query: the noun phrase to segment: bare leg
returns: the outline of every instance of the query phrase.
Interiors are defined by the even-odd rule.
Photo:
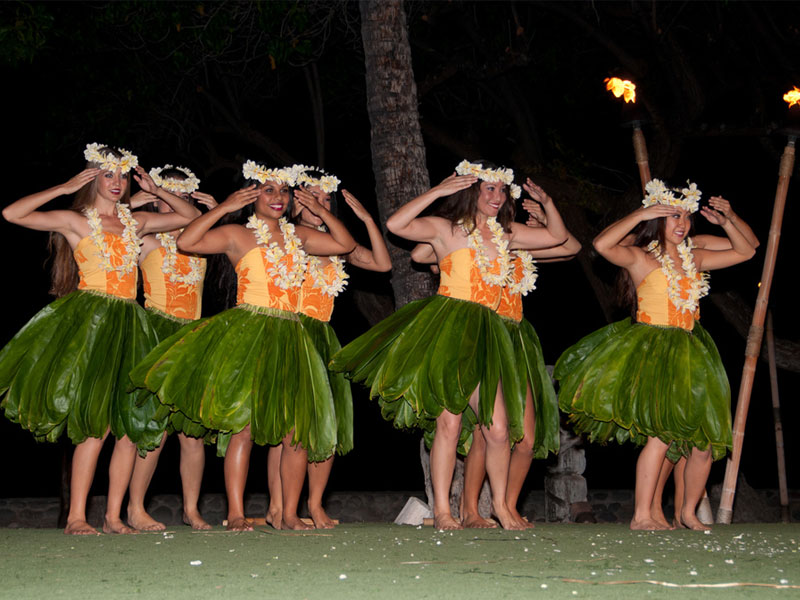
[[[504,529],[518,530],[526,528],[524,522],[516,520],[508,509],[506,503],[507,484],[510,461],[510,446],[508,432],[508,425],[502,393],[500,385],[498,385],[492,418],[492,425],[489,427],[480,425],[486,442],[486,470],[492,490],[492,498],[493,512]],[[478,414],[478,399],[474,398],[473,410]]]
[[[461,417],[448,411],[444,410],[437,419],[437,427],[430,455],[431,461],[431,474],[434,497],[434,524],[437,529],[453,530],[462,528],[461,524],[452,516],[450,508],[450,491],[456,458],[456,452],[461,424]]]
[[[109,486],[106,511],[103,527],[105,533],[131,534],[138,531],[124,524],[121,519],[121,509],[123,500],[130,483],[137,454],[137,447],[126,435],[116,440],[109,465]]]
[[[148,452],[146,456],[142,457],[137,453],[129,487],[129,497],[127,511],[129,525],[135,529],[145,531],[161,531],[167,529],[164,524],[155,520],[147,513],[144,505],[145,497],[157,465],[159,458],[167,437],[166,433],[163,434],[161,443],[155,450]]]
[[[77,445],[74,451],[72,462],[70,490],[70,506],[65,534],[76,535],[99,535],[99,532],[86,522],[86,507],[88,496],[96,469],[98,458],[108,433],[102,438],[89,438]]]
[[[506,505],[513,517],[519,522],[525,523],[526,529],[535,527],[516,510],[520,494],[525,480],[530,469],[534,454],[535,430],[535,413],[530,383],[528,382],[526,394],[526,401],[523,424],[524,432],[524,438],[516,443],[511,454],[506,496]]]
[[[651,516],[652,520],[664,526],[668,529],[674,529],[675,525],[670,525],[663,512],[663,492],[670,475],[673,471],[673,463],[665,457],[660,469],[659,474],[654,493],[654,496],[651,508]]]
[[[668,446],[658,438],[650,437],[641,452],[637,461],[636,472],[635,503],[633,519],[630,524],[630,530],[661,530],[668,528],[658,523],[652,519],[650,513],[661,466],[664,460]]]
[[[266,522],[276,529],[281,529],[282,524],[283,504],[283,495],[280,470],[282,451],[282,444],[271,447],[268,453],[268,474],[269,506],[266,518]]]
[[[674,495],[674,516],[673,523],[676,528],[685,528],[685,525],[682,523],[681,514],[684,502],[685,488],[685,472],[687,461],[686,457],[681,457],[674,467],[673,474],[673,479],[675,488]]]
[[[211,526],[202,517],[199,511],[198,504],[203,476],[205,461],[204,439],[190,437],[178,432],[178,438],[180,442],[180,469],[183,497],[183,521],[194,529],[199,530],[209,530]]]
[[[685,489],[683,505],[681,511],[681,521],[688,528],[694,530],[709,530],[710,528],[699,521],[695,513],[697,505],[705,489],[712,462],[711,450],[703,451],[693,448],[690,456],[687,461],[684,476]]]
[[[250,437],[250,429],[249,425],[240,432],[232,436],[226,453],[224,464],[224,477],[228,504],[227,529],[233,531],[253,531],[253,525],[244,517],[244,492],[249,468],[250,456],[253,442]]]
[[[322,498],[332,469],[333,461],[333,455],[328,459],[321,462],[308,464],[309,493],[308,502],[309,512],[317,529],[329,529],[334,527],[334,523],[324,510],[322,504]]]
[[[486,447],[486,442],[480,427],[476,427],[473,433],[473,441],[464,463],[464,484],[461,501],[461,522],[464,528],[495,528],[497,524],[482,517],[479,513],[479,498],[485,477]]]
[[[280,473],[283,503],[282,529],[288,529],[299,530],[314,529],[301,521],[297,514],[299,499],[305,479],[308,458],[306,450],[302,448],[300,444],[292,445],[293,432],[290,432],[282,441],[283,448],[281,454]]]

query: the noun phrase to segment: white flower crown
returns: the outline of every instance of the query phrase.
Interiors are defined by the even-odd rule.
[[[263,184],[268,180],[286,184],[290,186],[295,185],[295,173],[290,169],[283,168],[279,169],[269,169],[262,165],[249,160],[244,163],[242,168],[242,172],[245,179],[254,180]]]
[[[138,158],[130,152],[122,148],[114,148],[123,155],[120,159],[108,152],[102,152],[102,148],[112,148],[104,144],[93,143],[86,146],[84,153],[85,161],[99,164],[101,169],[115,172],[118,168],[122,173],[126,173],[138,166]]]
[[[657,204],[665,205],[683,209],[690,213],[696,212],[699,208],[699,203],[702,193],[697,187],[696,183],[692,183],[687,180],[688,187],[682,188],[668,188],[660,179],[653,179],[646,184],[645,188],[647,193],[645,197],[642,201],[643,207],[647,207]]]
[[[190,194],[196,191],[199,187],[200,181],[191,170],[187,168],[168,164],[162,167],[151,169],[149,173],[155,184],[170,192]],[[182,172],[185,176],[184,180],[169,177],[165,178],[161,177],[162,171],[174,170]]]
[[[513,183],[514,177],[514,171],[510,168],[498,168],[494,169],[484,168],[482,164],[478,163],[472,163],[466,160],[464,160],[457,165],[455,170],[458,175],[472,175],[477,177],[481,180],[489,182],[501,182],[505,184],[509,187],[509,195],[514,199],[518,199],[521,195],[521,187]]]
[[[337,177],[329,174],[319,167],[296,164],[289,168],[294,174],[296,184],[307,186],[317,186],[325,192],[329,194],[337,191],[338,187],[341,182]],[[308,171],[315,171],[323,174],[320,178],[315,178],[308,174]]]

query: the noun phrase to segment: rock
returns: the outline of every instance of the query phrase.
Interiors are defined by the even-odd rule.
[[[423,524],[424,519],[433,517],[433,512],[427,504],[418,498],[410,497],[394,521],[395,524],[419,526]]]

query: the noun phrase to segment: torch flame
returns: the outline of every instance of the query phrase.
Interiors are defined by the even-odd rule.
[[[783,95],[783,100],[789,104],[789,107],[796,105],[800,106],[800,89],[796,86],[792,86],[795,88]]]
[[[635,84],[628,80],[622,80],[616,77],[611,78],[607,78],[603,81],[606,83],[606,89],[610,91],[618,98],[622,96],[625,102],[635,103],[636,99]]]

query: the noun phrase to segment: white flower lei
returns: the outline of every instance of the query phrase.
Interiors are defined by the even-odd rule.
[[[315,256],[310,256],[308,260],[308,271],[314,282],[314,287],[321,289],[322,293],[335,298],[346,287],[349,276],[344,269],[345,260],[338,256],[331,256],[330,260],[335,269],[335,277],[329,285],[324,276],[324,269],[320,268],[321,262],[319,258]]]
[[[279,226],[284,239],[284,249],[280,248],[276,242],[271,242],[271,234],[265,222],[253,215],[249,219],[246,227],[253,229],[258,245],[267,248],[266,255],[271,265],[267,271],[277,286],[282,289],[287,289],[291,287],[300,287],[303,281],[308,261],[308,256],[302,248],[302,243],[295,233],[295,227],[284,218],[279,219]],[[288,270],[286,264],[280,261],[287,253],[293,257],[292,270]]]
[[[290,169],[269,169],[262,165],[251,160],[247,160],[243,165],[242,172],[245,179],[254,180],[262,184],[269,180],[293,186],[295,185],[295,173]]]
[[[160,242],[165,251],[165,255],[163,260],[161,269],[163,273],[169,276],[169,281],[173,283],[182,283],[190,285],[196,285],[203,279],[202,266],[202,259],[194,256],[189,256],[189,261],[190,269],[188,273],[184,274],[179,273],[175,267],[177,260],[177,249],[175,237],[168,233],[159,233],[155,236]]]
[[[511,271],[511,261],[508,249],[508,240],[504,238],[504,232],[502,227],[497,221],[495,217],[488,217],[487,226],[492,234],[492,243],[496,246],[498,254],[498,262],[500,267],[499,274],[491,273],[491,263],[486,254],[486,250],[479,230],[476,226],[470,233],[462,220],[458,223],[467,235],[468,246],[475,251],[477,265],[480,271],[482,279],[489,285],[505,286],[508,282],[509,275]]]
[[[329,194],[337,191],[338,187],[341,182],[338,178],[326,172],[322,169],[318,167],[314,167],[300,164],[296,164],[289,168],[293,175],[296,184],[300,184],[306,186],[318,186],[324,192]],[[324,174],[319,178],[315,178],[307,174],[307,171],[314,171]]]
[[[514,173],[512,169],[508,168],[502,168],[492,169],[484,168],[482,164],[478,163],[471,163],[465,159],[456,166],[455,170],[458,175],[472,175],[477,177],[481,180],[489,182],[501,182],[509,186],[509,195],[514,199],[518,199],[521,195],[521,187],[513,183]]]
[[[154,168],[150,170],[149,174],[156,185],[170,192],[191,194],[199,188],[200,181],[191,170],[187,168],[168,164],[158,168]],[[185,175],[185,179],[181,180],[169,177],[163,178],[160,174],[166,170],[176,170],[181,172]]]
[[[112,171],[119,169],[122,173],[126,173],[138,166],[138,158],[130,152],[122,148],[116,148],[123,155],[120,159],[110,153],[103,153],[100,149],[111,147],[96,143],[88,144],[84,151],[84,157],[87,162],[91,162],[99,164],[101,169]]]
[[[523,275],[521,280],[517,281],[513,281],[513,270],[510,276],[509,289],[510,293],[525,296],[531,291],[536,289],[536,282],[538,278],[537,268],[533,256],[527,251],[519,250],[515,252],[523,267]]]
[[[653,255],[660,264],[662,271],[668,280],[668,295],[675,308],[683,312],[693,313],[698,309],[700,299],[709,293],[709,273],[704,273],[698,278],[692,250],[694,245],[689,237],[678,246],[678,251],[685,276],[689,279],[690,283],[686,299],[681,297],[681,289],[679,282],[682,277],[675,268],[673,260],[666,254],[661,252],[658,241],[654,240],[647,246],[646,250]]]
[[[90,228],[90,238],[98,250],[101,260],[100,267],[107,272],[116,271],[122,274],[126,274],[136,269],[141,248],[142,241],[136,233],[137,222],[133,217],[129,207],[117,202],[116,207],[117,216],[124,227],[122,238],[126,248],[125,253],[122,258],[122,264],[115,268],[111,262],[111,253],[105,241],[100,217],[96,208],[88,208],[84,210],[84,214],[87,218]]]

